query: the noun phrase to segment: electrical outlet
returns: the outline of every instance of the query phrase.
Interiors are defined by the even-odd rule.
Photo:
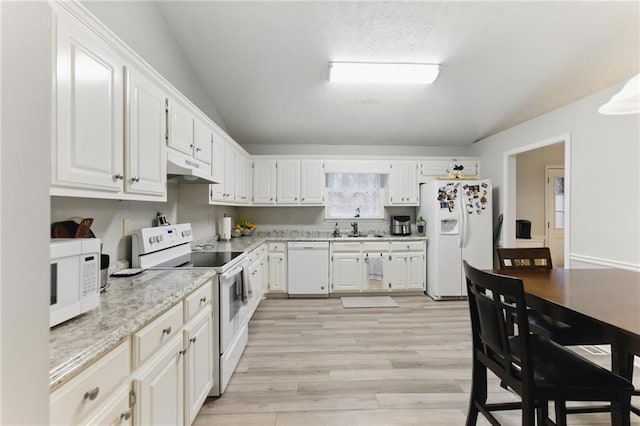
[[[127,218],[123,219],[123,237],[130,236],[132,232],[132,228],[131,219]]]

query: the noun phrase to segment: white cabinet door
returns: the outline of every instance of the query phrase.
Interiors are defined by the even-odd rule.
[[[136,402],[134,410],[134,424],[141,425],[184,425],[184,361],[183,338],[181,334],[175,337],[146,363],[133,381],[133,385],[136,398]]]
[[[214,357],[213,350],[213,333],[211,304],[204,309],[184,328],[186,353],[185,374],[185,425],[192,424],[213,385],[213,361]]]
[[[287,293],[286,276],[286,270],[285,253],[270,253],[268,258],[269,270],[269,274],[268,291],[271,293]]]
[[[389,282],[390,282],[391,266],[389,259],[389,252],[373,251],[367,251],[362,253],[364,257],[363,276],[363,290],[374,291],[389,291],[390,287]],[[370,272],[376,272],[372,270],[374,262],[378,261],[381,262],[382,270],[382,279],[380,280],[371,278]]]
[[[408,267],[406,254],[392,253],[390,263],[390,272],[388,281],[391,289],[393,290],[398,289],[406,289],[407,266]]]
[[[224,137],[214,130],[212,133],[211,164],[211,171],[212,179],[216,182],[223,182],[224,178],[225,160],[224,151],[225,153],[225,143]]]
[[[253,163],[253,204],[275,204],[276,190],[276,160],[255,160]]]
[[[276,198],[277,204],[299,204],[300,190],[300,164],[299,160],[282,160],[277,162],[277,179],[276,190],[277,196]]]
[[[169,133],[168,146],[184,153],[190,156],[193,154],[194,134],[194,117],[192,112],[184,105],[179,101],[173,99],[169,101]]]
[[[53,149],[52,185],[91,189],[110,192],[121,192],[123,188],[124,171],[123,156],[123,118],[124,114],[123,83],[123,63],[114,52],[70,17],[61,14],[57,17],[56,72],[56,134]]]
[[[349,291],[360,291],[362,287],[363,273],[362,263],[360,260],[360,253],[334,253],[332,259],[332,292]]]
[[[426,265],[424,253],[409,253],[407,256],[407,264],[406,273],[407,271],[406,286],[407,289],[425,289]]]
[[[212,130],[206,122],[200,118],[196,117],[194,120],[194,138],[193,157],[207,164],[211,164],[212,146]]]
[[[418,168],[418,163],[414,161],[394,161],[392,164],[389,180],[389,200],[391,205],[417,205],[418,201],[418,182],[417,178]]]
[[[243,153],[236,151],[235,162],[235,201],[239,203],[245,204],[249,202],[248,185],[249,176],[248,175],[248,160]]]
[[[130,405],[130,383],[115,392],[113,396],[86,420],[82,422],[83,425],[92,426],[129,426],[133,424],[133,409]]]
[[[166,118],[165,107],[167,98],[164,92],[147,78],[131,67],[126,69],[126,82],[128,102],[127,107],[127,124],[125,144],[125,190],[130,193],[150,195],[166,196],[166,155]]]
[[[223,196],[224,201],[235,201],[235,178],[236,180],[235,172],[236,164],[235,159],[237,154],[234,146],[230,142],[226,142],[225,147],[225,170],[223,186],[224,188]]]
[[[323,204],[325,195],[325,185],[324,162],[321,160],[300,160],[300,204]]]

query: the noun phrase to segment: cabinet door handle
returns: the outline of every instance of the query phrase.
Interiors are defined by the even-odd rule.
[[[186,349],[182,349],[184,350],[180,350],[179,353],[180,355],[184,356],[186,352]]]
[[[189,145],[190,148],[194,148],[194,145],[192,144]]]
[[[120,180],[124,179],[124,178],[123,174],[119,173],[116,173],[113,177],[114,180]]]
[[[100,389],[98,388],[100,387],[97,387],[93,389],[85,392],[84,397],[85,400],[88,400],[87,399],[92,401],[96,399],[99,394]]]
[[[196,152],[198,152],[202,151],[201,148],[196,148]]]
[[[200,302],[201,304],[206,302],[207,298],[206,295],[204,298],[203,296],[200,300]]]
[[[132,414],[132,410],[130,407],[130,409],[122,413],[121,412],[120,420],[125,420],[125,421],[130,419]]]
[[[194,337],[190,339],[191,344],[192,343],[195,343],[197,339],[198,338],[194,336]]]
[[[165,334],[169,335],[170,334],[172,330],[171,326],[168,327],[163,329],[162,332],[163,336]]]
[[[137,176],[135,176],[131,178],[131,181],[134,182],[139,182],[140,180],[141,179]]]

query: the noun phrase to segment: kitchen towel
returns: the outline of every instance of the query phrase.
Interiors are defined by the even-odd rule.
[[[383,266],[382,257],[373,256],[375,257],[367,257],[367,275],[369,280],[383,280]]]
[[[247,267],[243,267],[241,276],[242,284],[242,290],[241,299],[243,304],[247,304],[249,297],[252,293],[250,281],[250,275]]]

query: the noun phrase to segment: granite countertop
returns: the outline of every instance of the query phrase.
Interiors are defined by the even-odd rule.
[[[50,358],[49,383],[51,391],[60,386],[143,327],[173,306],[185,296],[204,284],[215,275],[215,271],[204,269],[195,270],[179,269],[171,270],[148,270],[136,276],[123,278],[110,277],[107,291],[101,294],[101,303],[98,307],[82,315],[51,328],[49,343]]]
[[[217,241],[213,239],[204,239],[192,242],[192,250],[217,251],[250,251],[256,248],[262,243],[270,241],[280,242],[295,241],[318,241],[341,242],[357,242],[398,241],[426,241],[427,237],[419,235],[401,236],[386,235],[367,237],[351,237],[345,236],[337,237],[333,237],[331,232],[317,231],[289,231],[283,232],[278,231],[266,233],[256,233],[251,236],[244,236],[233,238],[229,241]]]

